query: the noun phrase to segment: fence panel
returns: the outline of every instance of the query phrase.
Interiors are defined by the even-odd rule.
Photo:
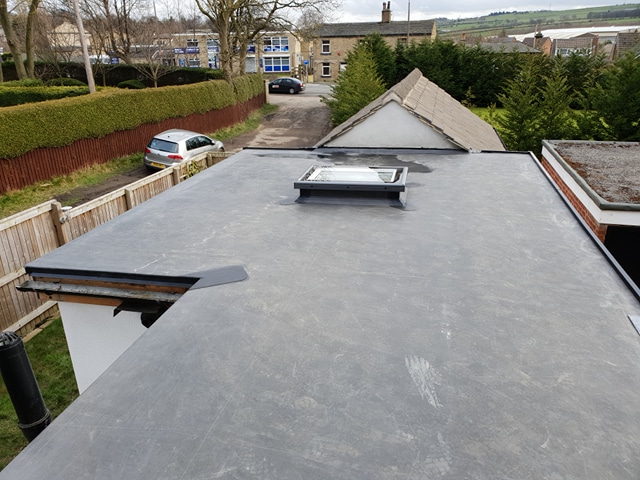
[[[127,197],[127,202],[130,209],[157,195],[167,190],[175,185],[173,171],[172,169],[165,169],[155,174],[131,184],[125,188],[125,193]]]
[[[0,330],[22,328],[24,323],[28,323],[26,317],[31,321],[32,312],[39,312],[44,303],[33,293],[24,294],[17,291],[16,287],[28,279],[24,269],[24,265],[57,248],[60,244],[53,218],[52,211],[56,202],[50,201],[0,221],[0,249],[2,253],[0,257]],[[40,315],[36,314],[34,319]]]

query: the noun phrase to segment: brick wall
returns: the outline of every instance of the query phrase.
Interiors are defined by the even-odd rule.
[[[607,226],[599,223],[587,209],[551,166],[547,159],[543,156],[540,163],[570,202],[589,227],[599,239],[600,241],[604,243],[607,230]]]

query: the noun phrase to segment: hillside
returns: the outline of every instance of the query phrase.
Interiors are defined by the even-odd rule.
[[[483,36],[504,34],[511,35],[526,33],[533,31],[538,26],[543,29],[550,29],[597,26],[632,25],[640,25],[640,3],[632,4],[614,5],[567,10],[547,10],[516,12],[499,11],[486,16],[472,18],[454,19],[440,18],[436,19],[439,36],[446,38],[458,36],[463,33]]]

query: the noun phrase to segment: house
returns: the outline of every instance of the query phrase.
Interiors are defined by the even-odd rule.
[[[346,67],[346,57],[349,51],[353,49],[358,42],[370,34],[379,33],[393,49],[398,42],[405,43],[412,41],[419,42],[423,40],[435,39],[437,34],[435,20],[405,21],[392,21],[391,2],[383,2],[381,22],[365,22],[324,24],[318,28],[317,35],[313,43],[313,55],[310,62],[313,67],[315,81],[324,82],[330,82],[336,80],[340,71]]]
[[[549,141],[544,141],[541,162],[568,200],[594,233],[599,238],[636,284],[640,286],[640,266],[637,248],[640,241],[640,173],[638,165],[640,154],[640,143],[634,142]]]
[[[545,37],[540,33],[536,33],[536,35],[532,37],[527,37],[522,39],[522,43],[526,45],[539,51],[548,56],[552,56],[553,40],[549,37]]]
[[[114,346],[122,350],[94,377],[83,393],[0,473],[0,479],[59,480],[73,478],[148,480],[190,478],[369,479],[386,478],[609,478],[636,480],[640,465],[637,453],[640,337],[634,326],[640,320],[640,291],[627,283],[594,235],[556,189],[537,159],[531,153],[442,149],[322,147],[310,150],[246,149],[28,265],[32,290],[60,302],[65,330],[76,337],[70,344],[75,363],[89,369]]]
[[[504,145],[493,127],[462,105],[445,91],[424,77],[417,68],[403,80],[394,86],[359,112],[332,130],[317,146],[343,147],[461,149],[469,152],[486,150],[505,151]]]

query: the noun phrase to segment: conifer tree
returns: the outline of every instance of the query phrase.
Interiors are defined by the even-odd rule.
[[[365,43],[357,45],[347,56],[347,67],[341,71],[329,97],[322,100],[331,109],[331,121],[334,126],[345,121],[386,91],[384,84],[377,72],[373,55]]]

